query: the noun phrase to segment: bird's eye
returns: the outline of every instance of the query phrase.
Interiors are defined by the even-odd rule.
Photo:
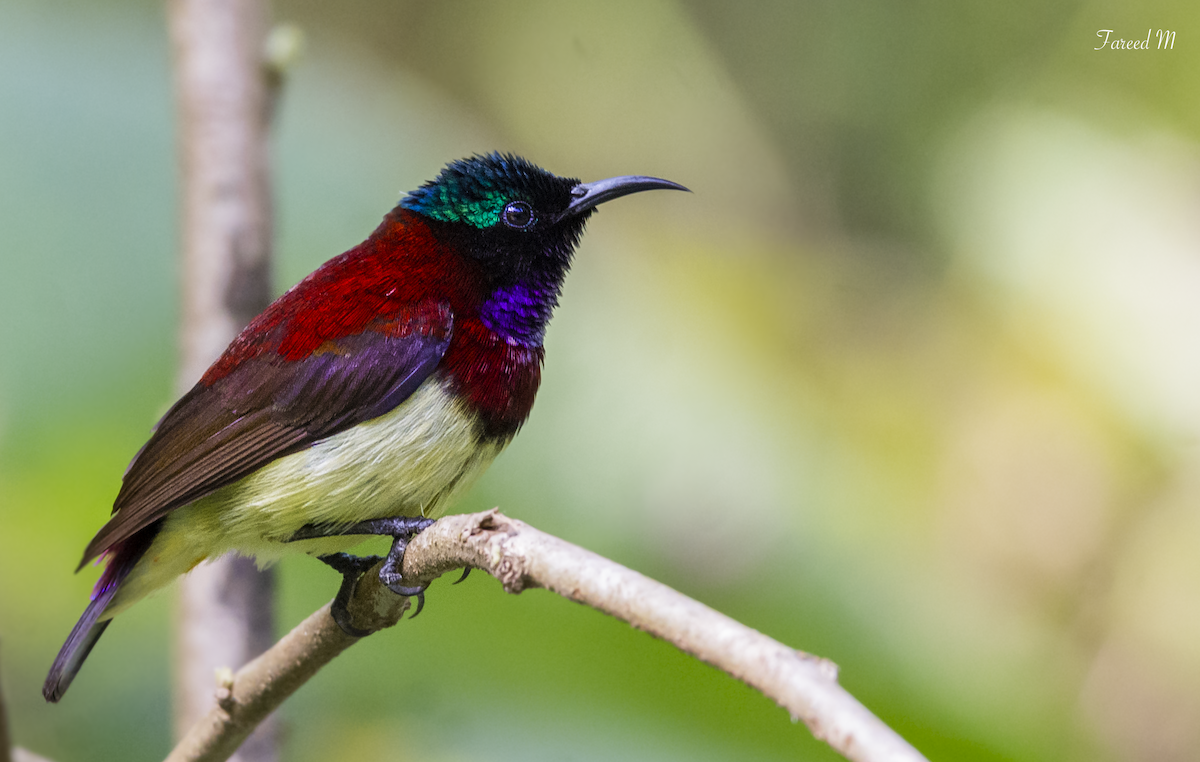
[[[536,220],[532,207],[527,203],[523,201],[516,201],[508,203],[502,213],[502,220],[509,227],[522,230],[531,227]]]

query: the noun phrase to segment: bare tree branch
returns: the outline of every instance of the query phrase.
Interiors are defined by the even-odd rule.
[[[175,65],[182,182],[183,316],[178,390],[188,390],[235,336],[269,302],[271,218],[268,140],[271,83],[263,60],[268,21],[265,0],[170,0],[168,10]],[[175,641],[175,726],[180,735],[210,708],[213,670],[240,666],[269,646],[274,639],[272,613],[273,576],[259,572],[251,560],[229,555],[188,575],[181,586]],[[271,730],[265,727],[238,755],[247,762],[272,762],[277,756]]]
[[[0,762],[12,762],[12,754],[13,750],[12,741],[9,731],[8,721],[2,681],[0,681]],[[2,676],[2,670],[0,670],[0,676]]]
[[[48,762],[50,761],[22,748],[13,746],[9,729],[2,681],[0,681],[0,762]]]
[[[311,615],[266,652],[234,674],[225,676],[216,690],[216,705],[183,738],[167,758],[168,762],[200,761],[214,762],[227,759],[259,723],[326,664],[360,639],[344,633],[334,621],[327,604]],[[364,576],[355,589],[349,608],[354,626],[372,632],[394,625],[408,607],[408,600],[395,595],[380,583],[377,566]]]
[[[416,537],[407,549],[403,570],[409,585],[427,582],[450,570],[466,566],[483,569],[498,579],[509,593],[539,586],[617,617],[722,670],[764,693],[846,758],[858,762],[916,762],[925,758],[837,684],[837,668],[831,662],[791,649],[655,581],[604,558],[493,511],[445,517]],[[227,758],[252,728],[326,663],[358,640],[343,633],[332,620],[326,605],[303,622],[275,646],[231,677],[219,692],[219,705],[193,727],[168,758],[168,762],[218,762]],[[374,569],[361,579],[349,607],[356,627],[372,632],[396,623],[405,604],[380,583]]]

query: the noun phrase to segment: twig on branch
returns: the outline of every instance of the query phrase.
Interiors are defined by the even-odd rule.
[[[234,674],[226,676],[216,691],[216,704],[183,738],[167,758],[167,762],[215,761],[228,759],[259,723],[326,664],[359,639],[344,633],[334,621],[328,603],[311,615],[267,651]],[[365,574],[356,587],[348,607],[354,627],[371,632],[394,625],[409,606],[408,599],[396,596],[379,582],[378,565]]]
[[[495,511],[445,517],[413,539],[406,552],[403,571],[407,584],[426,583],[451,570],[466,566],[487,570],[511,593],[539,586],[614,616],[652,634],[756,688],[806,724],[814,735],[854,762],[915,762],[926,759],[836,683],[837,668],[829,661],[791,649],[651,579]],[[257,659],[238,672],[219,691],[218,706],[194,726],[167,759],[171,762],[218,762],[227,758],[256,725],[327,662],[359,639],[344,634],[333,621],[327,604]],[[348,606],[356,627],[371,632],[393,625],[408,605],[382,585],[374,568],[361,579]]]

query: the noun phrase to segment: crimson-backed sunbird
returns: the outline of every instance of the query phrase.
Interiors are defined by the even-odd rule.
[[[343,592],[367,564],[343,553],[369,533],[395,537],[380,577],[401,595],[418,595],[421,589],[405,586],[399,571],[406,542],[445,510],[514,437],[530,412],[542,373],[543,338],[586,221],[602,202],[647,189],[687,189],[664,179],[626,175],[590,183],[553,175],[514,155],[494,153],[452,162],[434,179],[404,197],[366,241],[325,263],[250,322],[193,388],[169,409],[127,469],[110,518],[86,547],[79,568],[100,556],[107,561],[86,609],[59,652],[43,687],[45,699],[58,702],[114,615],[204,561],[235,551],[269,564],[288,551],[318,555],[346,577],[332,610],[339,624],[350,631]]]

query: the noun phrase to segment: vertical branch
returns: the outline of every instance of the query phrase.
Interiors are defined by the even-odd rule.
[[[262,59],[268,24],[266,0],[169,0],[168,9],[174,60],[181,159],[183,312],[179,390],[189,389],[248,321],[269,303],[271,216],[268,171],[268,84]],[[257,572],[251,560],[230,556],[199,567],[182,580],[175,640],[175,724],[177,735],[184,732],[214,704],[216,668],[239,668],[273,643],[272,575]],[[238,755],[242,761],[276,759],[272,730],[266,727],[249,740]]]
[[[0,762],[12,762],[12,741],[9,731],[2,681],[0,681]]]
[[[49,760],[34,754],[22,748],[13,746],[13,742],[9,730],[2,681],[0,679],[0,762],[49,762]]]

